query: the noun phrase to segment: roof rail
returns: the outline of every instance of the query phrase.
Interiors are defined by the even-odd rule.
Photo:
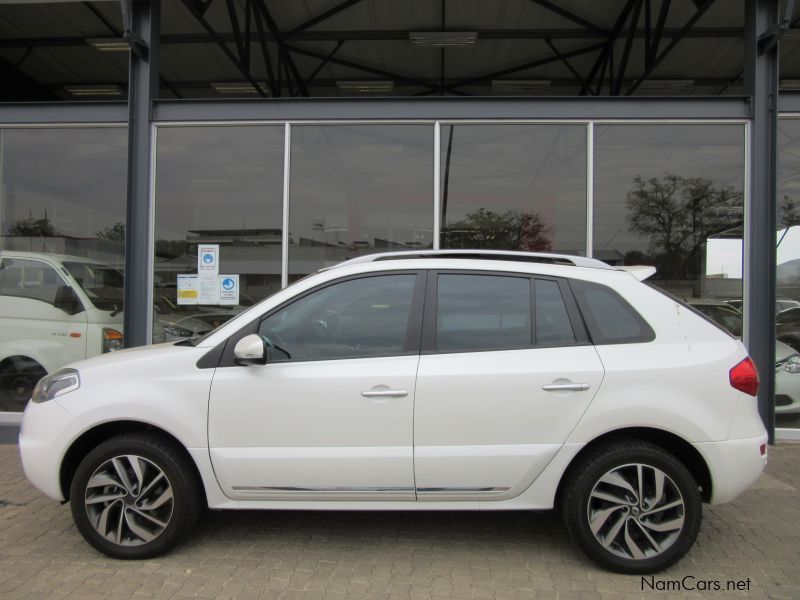
[[[404,251],[369,254],[360,256],[320,270],[327,270],[357,264],[391,260],[434,258],[451,259],[474,259],[527,262],[573,266],[612,270],[611,266],[599,260],[578,256],[551,253],[493,250],[474,250],[462,249],[448,250],[439,250]]]

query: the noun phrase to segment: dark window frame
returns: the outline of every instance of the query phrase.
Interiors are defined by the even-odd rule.
[[[524,272],[485,270],[477,269],[430,269],[425,298],[425,306],[423,320],[421,354],[427,355],[496,352],[515,350],[525,350],[561,347],[570,347],[592,345],[576,302],[565,278]],[[438,283],[440,275],[454,275],[498,276],[528,279],[531,293],[530,299],[531,321],[531,344],[526,346],[514,346],[506,348],[451,350],[437,350],[435,345],[438,314]],[[576,340],[569,344],[537,344],[535,336],[535,279],[553,281],[558,284]]]
[[[590,337],[594,346],[646,343],[652,343],[656,338],[655,330],[642,316],[626,299],[610,286],[592,281],[577,279],[568,279],[574,300],[577,304]],[[609,340],[605,338],[593,316],[591,309],[586,304],[586,300],[579,291],[580,286],[601,288],[621,305],[636,321],[643,333],[638,336]]]
[[[351,356],[336,358],[289,360],[266,364],[289,364],[343,360],[360,360],[415,355],[419,355],[423,314],[423,306],[427,277],[427,271],[420,269],[404,269],[363,273],[339,278],[319,284],[285,301],[246,324],[203,356],[197,363],[198,368],[232,367],[241,366],[235,361],[234,350],[236,343],[245,336],[258,333],[262,322],[279,311],[317,292],[334,285],[350,281],[384,276],[403,275],[415,275],[415,280],[411,300],[411,305],[404,343],[403,352],[383,355]]]

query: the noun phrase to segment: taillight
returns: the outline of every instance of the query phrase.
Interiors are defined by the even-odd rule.
[[[729,378],[731,386],[740,391],[753,396],[757,395],[759,380],[757,371],[752,360],[748,357],[741,361],[730,370],[729,374]]]

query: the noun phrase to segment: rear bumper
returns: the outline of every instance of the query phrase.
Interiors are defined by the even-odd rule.
[[[767,463],[767,454],[761,455],[761,445],[766,445],[768,440],[766,432],[761,435],[755,437],[714,442],[700,443],[693,444],[703,457],[710,470],[712,485],[711,504],[720,504],[732,501],[757,480],[763,471]]]

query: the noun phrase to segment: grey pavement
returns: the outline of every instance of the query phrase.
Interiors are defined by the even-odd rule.
[[[0,597],[4,599],[100,598],[125,599],[191,598],[317,600],[345,599],[418,600],[437,599],[624,599],[660,597],[800,599],[800,445],[785,444],[772,449],[767,475],[732,504],[705,508],[705,520],[696,545],[684,560],[653,579],[605,573],[581,556],[571,544],[557,517],[548,513],[488,512],[483,513],[251,511],[206,513],[191,537],[171,554],[157,559],[133,562],[110,560],[91,549],[74,529],[68,506],[49,500],[32,487],[23,476],[16,445],[0,445]],[[721,585],[721,591],[701,591],[705,581]],[[741,587],[741,591],[727,591],[728,580]],[[678,584],[696,588],[678,592]]]

